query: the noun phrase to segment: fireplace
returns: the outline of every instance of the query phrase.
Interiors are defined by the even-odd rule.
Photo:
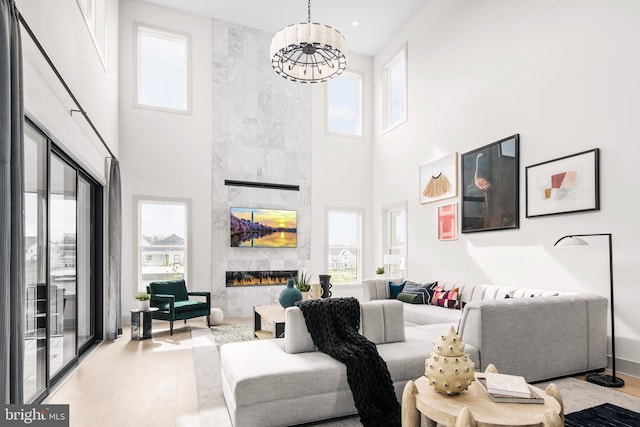
[[[298,275],[298,270],[280,270],[276,271],[226,271],[226,287],[233,287],[231,288],[250,286],[273,286],[286,285],[288,279],[292,278],[295,279]]]

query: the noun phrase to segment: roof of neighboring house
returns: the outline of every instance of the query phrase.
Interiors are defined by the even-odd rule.
[[[157,246],[164,245],[183,245],[185,241],[185,239],[175,234],[171,234],[171,235],[165,238],[164,239],[153,243],[153,245],[159,245]]]
[[[330,256],[336,257],[341,256],[348,255],[355,256],[355,253],[349,249],[341,248],[333,248],[335,249],[330,249],[329,252]]]

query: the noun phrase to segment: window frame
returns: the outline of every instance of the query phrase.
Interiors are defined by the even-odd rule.
[[[357,246],[357,256],[356,278],[354,282],[336,282],[332,278],[332,283],[338,286],[347,286],[362,283],[362,277],[364,254],[363,255],[364,242],[363,231],[365,210],[361,208],[335,207],[327,207],[325,210],[325,219],[326,223],[325,232],[325,250],[324,263],[327,272],[330,272],[329,258],[331,247],[329,243],[329,218],[331,213],[350,213],[358,215]]]
[[[325,88],[325,134],[330,135],[358,139],[363,139],[363,100],[364,96],[363,93],[364,73],[357,71],[344,71],[341,75],[335,78],[349,78],[357,81],[357,112],[356,110],[357,118],[357,133],[353,134],[329,130],[329,116],[330,102],[329,91],[330,83],[333,79],[326,83]]]
[[[408,120],[408,69],[407,42],[384,64],[382,72],[383,94],[383,129],[382,133],[384,134],[396,128],[404,123]],[[391,120],[391,85],[390,83],[391,69],[401,63],[404,63],[404,71],[403,75],[404,91],[403,114],[401,118],[392,123]]]
[[[396,254],[401,256],[401,267],[404,266],[404,268],[399,270],[403,272],[402,277],[408,277],[408,201],[389,205],[383,208],[383,233],[383,254]],[[403,246],[390,246],[393,240],[391,235],[393,227],[391,225],[391,214],[399,211],[404,213],[404,230],[405,241]],[[387,272],[391,275],[391,271]],[[386,265],[385,268],[389,268]]]
[[[97,52],[103,68],[106,73],[107,69],[107,24],[107,0],[76,0],[77,4],[90,35],[94,46]],[[98,42],[97,32],[99,28],[103,37],[102,43]],[[91,4],[90,8],[85,9],[84,3]]]
[[[133,99],[134,107],[137,108],[179,114],[192,115],[192,99],[193,95],[192,86],[193,73],[192,60],[192,34],[141,22],[135,21],[133,34],[134,52],[134,84]],[[179,42],[184,41],[186,47],[185,51],[186,55],[186,109],[171,108],[141,103],[140,100],[141,77],[140,72],[140,40],[141,30],[146,30],[147,34],[155,35],[168,40]]]
[[[192,203],[191,199],[183,198],[174,198],[155,196],[145,196],[137,195],[133,197],[133,221],[134,231],[133,248],[136,259],[136,267],[133,272],[134,276],[132,291],[134,296],[141,292],[146,292],[146,287],[142,286],[142,269],[143,265],[142,256],[142,227],[141,208],[142,204],[151,204],[182,205],[185,207],[185,234],[184,253],[182,260],[184,267],[183,279],[188,283],[191,272],[191,264],[190,260],[191,248],[191,228],[192,220],[191,213]]]

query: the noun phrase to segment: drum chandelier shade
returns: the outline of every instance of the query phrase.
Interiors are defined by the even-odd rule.
[[[274,70],[283,77],[293,81],[304,83],[313,83],[326,81],[341,74],[346,69],[346,56],[347,44],[343,35],[337,30],[329,26],[317,23],[312,23],[310,17],[310,0],[308,4],[308,22],[290,25],[280,30],[272,39],[270,51]]]

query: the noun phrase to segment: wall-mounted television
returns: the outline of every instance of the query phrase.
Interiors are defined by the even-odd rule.
[[[297,211],[293,210],[283,210],[269,209],[232,207],[230,210],[230,246],[235,247],[289,248],[297,248]]]

